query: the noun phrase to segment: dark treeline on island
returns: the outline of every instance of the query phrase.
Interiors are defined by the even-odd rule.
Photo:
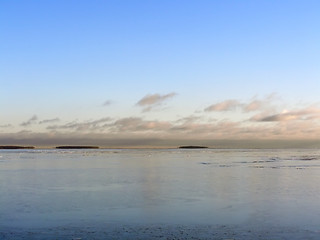
[[[101,148],[99,146],[95,146],[77,145],[64,145],[60,146],[57,146],[53,148],[60,149],[97,149]],[[35,149],[35,147],[33,146],[28,146],[10,145],[0,145],[0,149]],[[208,148],[207,146],[189,145],[178,146],[179,149],[203,149]]]
[[[100,147],[96,146],[57,146],[56,149],[97,149]]]
[[[0,146],[0,149],[33,149],[36,147],[32,146],[22,146],[8,145],[3,145],[5,146]]]
[[[203,146],[198,146],[190,145],[188,146],[181,146],[178,148],[183,149],[200,149],[207,148],[209,147]]]

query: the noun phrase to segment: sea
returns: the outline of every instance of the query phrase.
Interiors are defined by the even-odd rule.
[[[147,226],[226,226],[231,230],[233,226],[250,231],[261,229],[266,232],[275,229],[293,229],[310,232],[314,234],[320,234],[320,149],[71,149],[23,149],[21,150],[0,150],[0,238],[9,239],[9,231],[14,237],[15,230],[26,233],[32,229],[50,229],[54,228],[65,229],[83,226],[130,226],[134,225]],[[27,235],[26,239],[37,239]]]

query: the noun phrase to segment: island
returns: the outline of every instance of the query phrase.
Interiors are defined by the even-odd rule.
[[[22,146],[8,145],[3,145],[5,146],[0,146],[0,149],[33,149],[36,147],[32,146]]]
[[[209,147],[203,146],[198,146],[190,145],[188,146],[181,146],[178,148],[183,149],[200,149],[207,148]]]
[[[100,147],[96,146],[70,146],[66,145],[68,146],[57,146],[56,149],[97,149]]]

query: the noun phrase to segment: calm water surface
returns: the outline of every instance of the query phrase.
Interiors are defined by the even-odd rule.
[[[216,150],[212,149],[184,150],[175,149],[163,150],[101,150],[0,150],[0,227],[43,227],[100,223],[125,224],[137,223],[196,224],[241,224],[263,226],[271,225],[290,226],[297,226],[308,229],[319,229],[320,217],[320,150]]]

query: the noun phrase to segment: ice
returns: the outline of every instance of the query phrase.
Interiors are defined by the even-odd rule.
[[[135,224],[161,226],[165,224],[189,226],[201,225],[218,226],[244,226],[249,229],[259,228],[264,230],[268,228],[292,228],[304,231],[317,231],[320,218],[318,211],[320,207],[320,150],[230,150],[208,149],[204,150],[142,149],[100,149],[98,150],[77,150],[73,151],[51,150],[2,151],[0,170],[0,228],[20,228],[24,229],[41,228],[56,228],[62,226],[76,227],[81,225],[110,224],[118,226]]]

